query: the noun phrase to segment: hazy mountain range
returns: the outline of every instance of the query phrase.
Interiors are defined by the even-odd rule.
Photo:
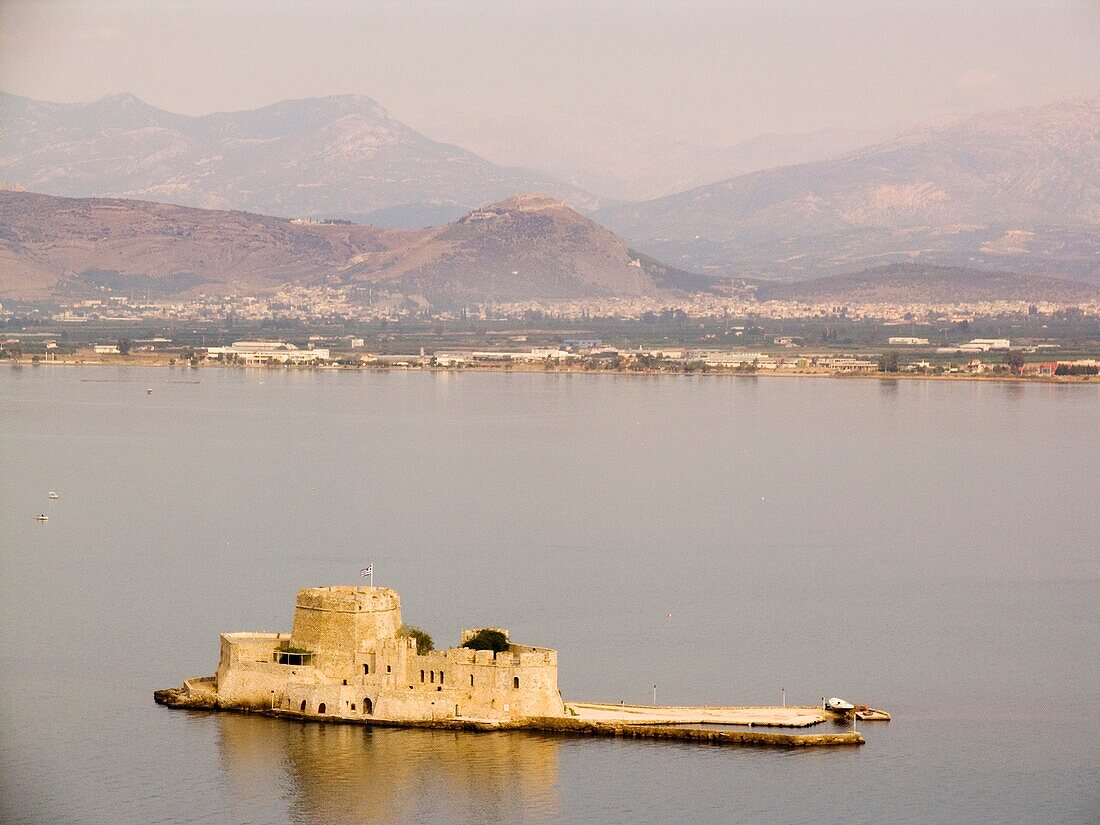
[[[775,167],[831,158],[893,135],[894,131],[841,129],[833,128],[793,134],[762,134],[729,146],[711,145],[688,136],[671,136],[641,127],[639,119],[626,112],[556,112],[551,115],[513,117],[481,115],[454,117],[441,124],[457,142],[499,162],[544,170],[558,179],[612,200],[631,201],[652,199],[738,175]],[[674,131],[677,124],[669,123],[667,131]]]
[[[70,197],[113,197],[145,199],[211,209],[239,209],[283,216],[342,217],[368,223],[379,217],[386,225],[421,226],[458,216],[471,208],[522,192],[543,191],[586,209],[599,205],[591,195],[543,174],[499,166],[461,148],[433,141],[399,122],[368,97],[346,96],[284,101],[256,110],[193,117],[166,112],[125,93],[86,104],[47,103],[0,93],[0,179],[28,190]]]
[[[597,217],[641,249],[681,266],[726,274],[788,278],[827,274],[894,260],[1008,269],[1100,281],[1100,100],[1068,100],[1045,106],[976,116],[912,130],[892,140],[823,161],[756,172],[654,200],[601,210]]]
[[[363,228],[297,228],[282,220],[222,212],[191,219],[162,206],[151,210],[162,241],[126,247],[105,243],[98,230],[75,219],[74,207],[5,207],[5,257],[41,287],[59,269],[70,275],[88,268],[183,277],[187,268],[172,258],[171,221],[207,245],[202,256],[187,246],[192,275],[225,284],[254,283],[252,274],[240,275],[268,254],[278,259],[261,279],[263,286],[297,277],[363,278],[456,300],[638,293],[664,287],[637,277],[637,265],[730,278],[797,280],[857,271],[896,261],[1100,282],[1100,100],[1071,100],[924,125],[880,143],[821,160],[757,171],[652,200],[630,203],[607,201],[547,174],[498,165],[465,150],[431,140],[400,123],[369,98],[350,96],[288,101],[251,111],[192,117],[162,111],[126,94],[86,104],[54,104],[0,94],[0,179],[29,190],[67,196],[128,198],[280,216],[334,217],[411,230],[404,234]],[[776,143],[776,156],[807,155],[814,146]],[[709,282],[680,273],[674,280],[680,288],[703,288]],[[35,231],[53,239],[50,250],[33,246]],[[675,167],[681,160],[671,151],[670,174],[699,172]],[[59,250],[83,250],[68,262]],[[83,206],[99,219],[104,207]],[[544,191],[548,200],[520,194]]]

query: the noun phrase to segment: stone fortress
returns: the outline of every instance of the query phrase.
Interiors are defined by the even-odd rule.
[[[154,691],[154,700],[169,707],[253,712],[302,720],[479,731],[517,729],[559,734],[640,737],[740,745],[808,746],[859,745],[865,741],[857,731],[804,734],[753,731],[754,726],[804,728],[825,722],[821,706],[656,706],[564,701],[558,689],[556,650],[513,644],[501,627],[462,631],[463,643],[481,630],[496,630],[504,635],[508,649],[496,651],[460,647],[419,653],[415,637],[403,631],[399,595],[389,588],[332,586],[299,590],[291,634],[236,632],[222,634],[220,658],[215,675],[186,680],[181,687]],[[751,730],[714,729],[718,726],[743,726]]]
[[[554,650],[513,644],[503,653],[459,647],[419,654],[415,639],[404,635],[398,593],[388,588],[333,586],[303,589],[297,594],[292,633],[226,633],[221,635],[221,654],[215,676],[185,681],[183,692],[193,706],[280,712],[303,716],[365,721],[426,722],[462,719],[501,722],[533,717],[562,717],[567,713],[557,685],[557,655]],[[477,631],[463,631],[463,643]]]

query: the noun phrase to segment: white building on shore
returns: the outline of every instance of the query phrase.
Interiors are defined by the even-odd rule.
[[[292,343],[265,341],[238,341],[227,347],[209,347],[206,351],[206,359],[211,360],[230,361],[251,365],[276,364],[307,364],[317,362],[326,362],[331,360],[331,351],[327,348],[300,349]]]
[[[926,338],[912,337],[890,337],[888,340],[888,344],[894,346],[916,346],[929,345],[930,341]]]

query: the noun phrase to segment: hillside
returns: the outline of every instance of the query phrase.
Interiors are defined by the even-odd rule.
[[[87,104],[56,104],[0,93],[0,179],[29,190],[64,196],[138,198],[211,209],[237,209],[291,217],[350,217],[366,223],[378,217],[391,225],[421,227],[521,191],[547,191],[574,204],[593,208],[595,200],[578,189],[536,173],[498,166],[466,150],[431,140],[393,118],[372,99],[355,95],[285,101],[256,110],[191,117],[160,110],[130,95],[115,95]]]
[[[700,279],[629,251],[620,238],[551,197],[525,194],[472,211],[450,224],[421,230],[387,230],[363,226],[305,224],[250,213],[205,210],[134,200],[64,198],[0,190],[0,298],[39,298],[76,293],[99,285],[163,295],[264,293],[287,283],[316,284],[370,283],[396,294],[423,297],[435,305],[469,302],[649,295],[698,288]]]
[[[1001,300],[1012,300],[1034,302],[1076,303],[1100,300],[1100,286],[1059,279],[954,267],[945,267],[911,264],[895,264],[875,267],[860,272],[791,283],[767,283],[758,285],[757,295],[762,300],[804,301],[808,303],[888,303],[893,304],[930,303],[967,303]]]
[[[680,265],[733,275],[796,277],[817,276],[888,261],[917,261],[979,268],[1006,269],[1100,281],[1100,100],[1067,100],[1044,107],[997,112],[912,130],[893,140],[829,160],[757,172],[647,202],[605,209],[597,217],[640,249]]]
[[[283,219],[238,212],[203,210],[143,201],[111,199],[75,199],[0,190],[0,298],[41,298],[102,284],[123,290],[133,288],[152,294],[172,295],[197,290],[212,293],[268,291],[286,282],[322,278],[339,270],[355,255],[382,250],[406,241],[404,233],[359,226],[301,225]]]
[[[630,254],[624,242],[603,227],[582,216],[558,200],[542,195],[521,195],[478,209],[451,223],[431,231],[408,246],[383,253],[362,256],[362,262],[347,273],[351,278],[382,284],[405,294],[423,295],[434,304],[476,300],[515,301],[535,296],[551,299],[596,296],[633,296],[653,294],[659,289],[651,268]]]

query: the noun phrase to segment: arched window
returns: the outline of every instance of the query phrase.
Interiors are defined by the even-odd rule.
[[[364,710],[366,714],[373,714],[373,703],[371,699],[367,697],[364,697],[363,704]]]
[[[356,709],[356,705],[355,703],[351,703],[350,708],[353,711],[357,710]]]
[[[439,677],[439,679],[441,686],[444,682],[444,672],[440,670]]]
[[[435,673],[434,671],[430,671],[430,682],[433,683],[435,682]]]
[[[425,671],[421,669],[420,674],[420,679],[421,683],[425,683]]]
[[[517,690],[520,686],[520,681],[518,676],[513,678],[513,688]]]
[[[363,671],[364,675],[369,675],[369,664],[364,663],[363,667]]]
[[[307,704],[305,700],[301,701],[300,710],[301,712],[305,712]]]
[[[470,676],[470,686],[473,687],[474,685],[474,677],[472,673]]]
[[[322,703],[319,704],[318,709],[318,713],[321,714],[325,714],[326,712],[326,704],[322,702]]]

